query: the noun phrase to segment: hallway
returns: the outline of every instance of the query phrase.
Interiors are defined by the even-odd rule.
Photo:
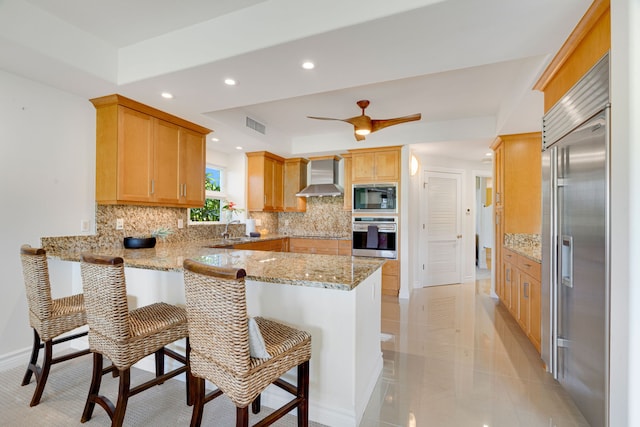
[[[499,427],[505,426],[544,427],[589,426],[566,393],[544,369],[540,357],[507,310],[487,294],[490,287],[490,279],[482,279],[472,283],[433,287],[414,290],[410,301],[384,297],[382,303],[382,345],[384,361],[383,372],[366,410],[361,426],[368,427],[378,426]]]

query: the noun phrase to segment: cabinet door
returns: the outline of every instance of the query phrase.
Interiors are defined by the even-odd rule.
[[[503,251],[502,247],[503,243],[503,239],[502,226],[503,222],[502,213],[502,209],[496,207],[494,210],[494,222],[495,226],[494,245],[494,251],[493,256],[495,260],[495,280],[496,292],[501,300],[504,302],[505,298],[505,287],[503,269],[502,270]]]
[[[540,353],[541,345],[541,282],[531,277],[529,295],[529,335],[530,339],[538,351]]]
[[[352,211],[352,198],[353,200],[352,191],[352,155],[343,155],[343,166],[344,188],[344,197],[343,210],[348,211]]]
[[[272,189],[273,201],[273,210],[278,211],[284,211],[284,167],[283,162],[275,160],[273,162]]]
[[[296,194],[304,188],[306,187],[307,179],[307,173],[306,166],[308,162],[304,159],[296,158],[298,159],[286,159],[284,165],[284,211],[291,212],[305,212],[307,203],[306,197],[297,197]]]
[[[523,330],[528,336],[530,327],[529,315],[531,287],[531,277],[525,273],[519,272],[519,308],[517,320]]]
[[[512,283],[514,282],[513,269],[512,264],[507,261],[503,260],[502,266],[504,285],[503,291],[504,295],[504,299],[503,302],[510,312],[513,312],[512,307]]]
[[[503,206],[503,173],[504,169],[503,156],[504,148],[503,150],[503,145],[501,142],[494,150],[494,191],[495,195],[494,199],[495,207],[497,208]]]
[[[247,207],[249,211],[261,211],[265,210],[266,198],[265,192],[266,168],[265,169],[266,163],[264,157],[251,155],[247,159]]]
[[[151,116],[123,107],[118,107],[118,146],[117,155],[118,159],[117,200],[122,201],[133,201],[152,202],[153,158],[153,126]],[[97,179],[102,178],[98,175]]]
[[[375,153],[375,180],[381,182],[395,182],[399,181],[399,150],[394,150],[392,151],[383,151]]]
[[[383,264],[382,271],[382,277],[381,292],[385,295],[398,296],[399,292],[400,283],[399,278],[399,260],[388,260]]]
[[[153,119],[154,127],[154,170],[152,186],[152,198],[155,202],[167,204],[177,204],[179,200],[179,183],[178,172],[179,168],[180,136],[180,127],[171,123],[161,120]]]
[[[205,140],[203,135],[182,128],[180,135],[180,166],[179,170],[180,196],[180,204],[191,207],[201,207],[204,205],[205,193],[204,185],[205,177]]]
[[[372,182],[374,179],[375,155],[371,152],[368,153],[354,153],[352,157],[352,180],[355,184],[355,182]]]

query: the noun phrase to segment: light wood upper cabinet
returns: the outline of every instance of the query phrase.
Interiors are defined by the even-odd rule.
[[[284,211],[293,212],[305,212],[307,203],[306,197],[297,197],[296,194],[307,186],[307,166],[308,160],[301,158],[291,158],[284,161]]]
[[[204,203],[205,136],[210,130],[118,95],[111,95],[91,100],[97,110],[96,135],[96,201],[100,204],[131,204],[188,207],[201,207]]]
[[[343,210],[348,211],[352,210],[353,197],[352,192],[353,191],[352,184],[352,154],[350,153],[340,155],[343,159],[343,173],[344,181],[343,179],[344,189],[344,197]]]
[[[504,167],[503,158],[504,146],[501,138],[497,138],[494,142],[491,147],[494,153],[493,156],[493,173],[494,178],[493,187],[495,196],[493,197],[496,208],[500,208],[503,206],[504,192],[504,179],[503,175]]]
[[[205,187],[203,174],[200,172],[205,170],[206,164],[206,142],[204,136],[196,132],[181,128],[180,133],[180,152],[179,156],[180,160],[179,173],[179,194],[181,204],[192,206],[202,206],[205,199]]]
[[[398,182],[400,179],[400,153],[401,147],[382,147],[378,148],[355,150],[349,150],[352,155],[352,183],[358,183],[391,182]]]
[[[274,154],[264,151],[246,153],[247,157],[247,207],[249,211],[284,211],[283,168],[285,159]]]
[[[494,186],[496,190],[495,205],[496,209],[503,208],[503,233],[513,233],[540,234],[541,227],[541,132],[521,134],[500,135],[492,145],[494,152]]]

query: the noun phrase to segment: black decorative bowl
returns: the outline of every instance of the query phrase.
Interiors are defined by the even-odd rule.
[[[124,247],[128,249],[151,248],[155,247],[156,243],[156,238],[154,237],[141,238],[133,237],[124,237]]]

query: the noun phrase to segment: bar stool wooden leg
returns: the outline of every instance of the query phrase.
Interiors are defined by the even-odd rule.
[[[91,419],[95,405],[98,402],[104,407],[98,399],[98,393],[100,388],[102,377],[103,356],[99,353],[93,353],[93,366],[92,379],[88,396],[81,419],[82,424]],[[108,412],[107,408],[104,409]]]
[[[309,361],[307,361],[299,365],[298,365],[297,388],[297,397],[301,400],[297,410],[298,427],[308,427],[308,411],[309,407],[308,405],[309,383]]]
[[[115,412],[112,421],[112,427],[121,427],[123,423],[127,405],[130,394],[130,368],[120,371],[119,391],[116,406]]]
[[[249,421],[248,406],[241,408],[237,407],[236,414],[236,427],[248,427],[249,423]]]
[[[38,405],[42,396],[50,370],[52,364],[53,354],[53,342],[50,340],[44,343],[44,357],[41,370],[40,368],[36,373],[36,379],[37,383],[35,392],[30,403],[31,407]]]
[[[188,371],[187,375],[191,377],[190,383],[191,387],[191,392],[193,403],[193,408],[191,421],[190,426],[193,427],[199,427],[201,424],[203,413],[203,409],[205,402],[205,380],[202,378],[193,377]]]
[[[251,405],[252,411],[253,414],[257,414],[260,412],[261,408],[261,395],[259,394],[254,400]]]
[[[37,378],[37,364],[41,342],[40,337],[36,329],[33,329],[33,333],[34,337],[31,357],[26,371],[21,385],[24,386],[30,383],[32,375],[35,373]]]

